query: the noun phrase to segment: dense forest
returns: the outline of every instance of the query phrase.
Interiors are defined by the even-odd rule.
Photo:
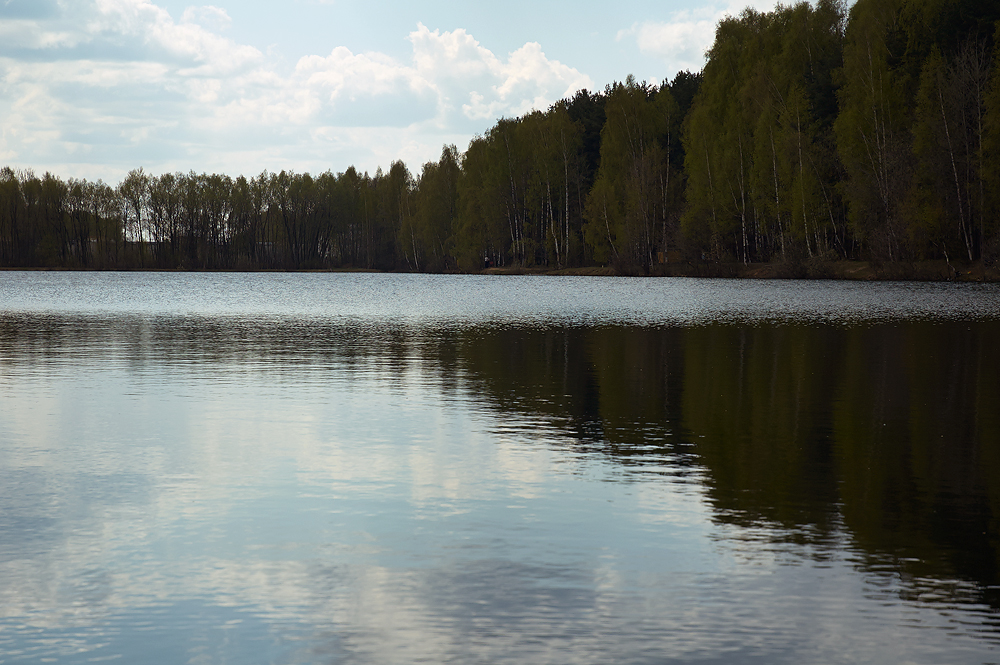
[[[608,264],[622,272],[646,274],[663,262],[691,261],[743,263],[851,259],[885,262],[930,260],[993,265],[1000,256],[1000,223],[991,213],[1000,203],[1000,2],[976,0],[859,0],[849,8],[837,0],[820,0],[759,12],[749,9],[720,21],[702,73],[682,72],[658,87],[628,77],[597,92],[581,91],[543,111],[500,120],[463,152],[446,145],[438,161],[426,163],[416,176],[398,161],[387,172],[263,173],[251,178],[190,172],[153,175],[135,169],[117,186],[7,168],[0,170],[0,266],[17,267],[239,269],[361,268],[422,271],[473,271],[488,266],[561,268]]]

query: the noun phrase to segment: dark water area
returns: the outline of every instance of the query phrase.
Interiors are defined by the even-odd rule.
[[[441,662],[624,663],[985,663],[1000,661],[1000,293],[994,285],[743,282],[727,280],[369,275],[2,274],[0,278],[0,662],[86,662],[111,658],[142,662],[379,663]]]

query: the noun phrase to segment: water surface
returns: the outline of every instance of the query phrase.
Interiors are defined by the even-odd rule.
[[[999,661],[1000,553],[1000,291],[994,286],[900,283],[761,282],[721,280],[303,274],[6,273],[0,273],[0,662],[91,662],[95,661],[289,663],[607,663],[982,663]]]

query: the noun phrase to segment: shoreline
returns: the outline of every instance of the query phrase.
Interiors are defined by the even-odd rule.
[[[648,277],[689,277],[694,278],[775,279],[845,280],[857,281],[1000,282],[1000,264],[988,267],[979,262],[969,264],[941,261],[903,262],[876,264],[866,261],[811,261],[799,263],[710,263],[682,262],[654,265]],[[511,267],[485,269],[481,274],[564,275],[587,276],[631,276],[631,273],[618,271],[611,267],[588,267],[559,269]]]
[[[972,282],[987,283],[1000,282],[1000,265],[986,266],[980,261],[971,264],[941,261],[903,262],[875,264],[870,261],[809,261],[798,263],[737,263],[681,262],[654,265],[647,275],[618,270],[610,266],[590,266],[556,269],[545,267],[495,267],[476,272],[451,271],[432,274],[529,275],[536,276],[622,276],[754,279],[766,280],[785,279],[874,281]],[[204,270],[180,268],[123,268],[97,269],[77,267],[0,267],[0,272],[26,271],[77,272],[199,272],[350,273],[379,273],[420,274],[407,271],[389,271],[361,268],[275,269],[208,269]]]

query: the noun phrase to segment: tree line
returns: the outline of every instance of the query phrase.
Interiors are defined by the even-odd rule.
[[[751,9],[721,20],[702,72],[679,72],[673,80],[656,86],[629,77],[598,92],[582,90],[544,110],[501,120],[462,151],[451,145],[414,175],[398,160],[385,172],[263,173],[254,177],[133,171],[117,186],[0,168],[0,265],[20,267],[243,269],[360,268],[423,271],[471,271],[493,266],[566,268],[610,264],[624,272],[647,273],[666,260],[749,262],[860,259],[882,262],[937,259],[992,264],[1000,254],[1000,228],[992,212],[1000,202],[1000,3],[975,0],[859,0],[848,9],[841,0],[821,0],[761,12]]]

